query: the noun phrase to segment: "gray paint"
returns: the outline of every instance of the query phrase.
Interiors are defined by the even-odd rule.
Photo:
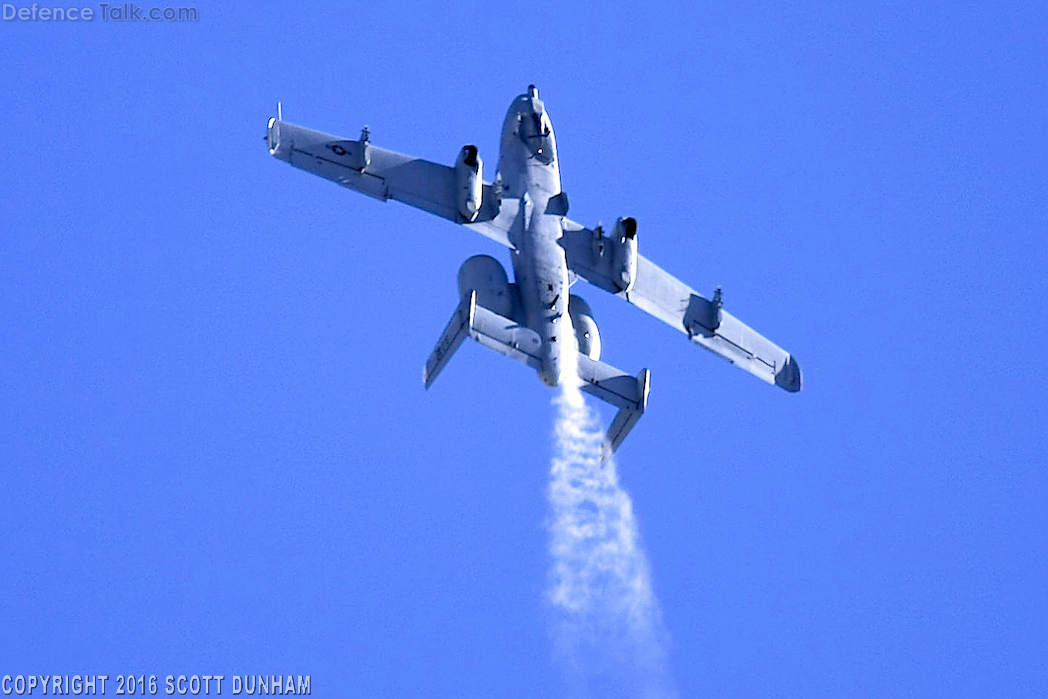
[[[534,368],[549,387],[560,383],[561,353],[564,342],[577,342],[568,329],[569,286],[579,277],[621,298],[686,334],[690,340],[767,382],[796,393],[802,387],[799,363],[788,353],[723,309],[720,289],[710,301],[639,254],[635,220],[619,218],[611,237],[568,220],[568,196],[562,191],[555,136],[546,109],[533,85],[511,103],[503,125],[496,181],[484,183],[482,164],[472,145],[463,148],[453,168],[373,146],[366,126],[357,142],[273,119],[269,122],[266,138],[272,156],[353,190],[384,201],[394,199],[470,228],[510,248],[515,283],[511,284],[498,261],[482,255],[469,259],[459,271],[460,303],[426,365],[423,380],[428,388],[466,337]],[[585,391],[621,408],[606,435],[605,457],[616,449],[645,410],[650,379],[647,369],[633,377],[582,353],[579,357],[579,374]],[[588,331],[597,333],[587,306],[584,314]]]

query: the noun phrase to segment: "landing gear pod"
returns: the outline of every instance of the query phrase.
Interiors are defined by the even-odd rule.
[[[482,169],[482,161],[478,154],[477,147],[473,145],[467,145],[462,148],[458,156],[455,167],[457,208],[464,221],[470,223],[476,220],[482,203],[483,190]]]
[[[466,260],[459,269],[458,276],[459,297],[463,298],[473,290],[477,293],[476,303],[481,306],[503,317],[511,317],[513,308],[512,298],[505,269],[495,258],[485,255],[477,255]]]
[[[602,347],[597,326],[592,316],[592,311],[585,300],[575,295],[569,295],[568,311],[577,340],[579,353],[595,361],[599,361]]]
[[[621,292],[630,292],[636,280],[638,255],[636,238],[637,224],[634,218],[618,218],[612,234],[613,254],[612,280]]]

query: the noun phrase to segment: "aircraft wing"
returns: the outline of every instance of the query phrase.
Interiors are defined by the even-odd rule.
[[[456,177],[454,168],[373,146],[366,128],[359,139],[355,141],[295,125],[274,118],[270,120],[266,136],[271,154],[295,166],[353,190],[384,201],[392,199],[466,226],[508,247],[512,247],[509,236],[510,227],[516,216],[516,199],[499,203],[497,190],[491,183],[482,183],[482,199],[475,221],[466,223],[459,213],[457,202]]]
[[[604,252],[595,242],[601,240],[600,231],[593,231],[565,218],[563,243],[569,269],[589,282],[625,300],[689,336],[691,340],[763,380],[793,392],[801,389],[801,371],[798,363],[790,354],[721,308],[720,290],[711,301],[642,256],[637,255],[637,266],[632,288],[623,292],[613,278],[615,269],[612,256]]]

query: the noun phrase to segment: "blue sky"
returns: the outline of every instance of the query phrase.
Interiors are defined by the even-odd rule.
[[[493,242],[404,206],[357,196],[269,157],[261,138],[281,99],[286,120],[354,138],[367,123],[375,144],[450,164],[463,144],[474,142],[492,167],[507,105],[530,83],[538,85],[555,128],[572,218],[587,224],[635,216],[641,252],[704,293],[722,285],[726,308],[795,354],[806,374],[802,393],[786,395],[691,345],[681,335],[592,288],[576,288],[592,305],[610,364],[653,371],[649,410],[620,451],[620,480],[631,495],[670,638],[669,666],[680,696],[1028,697],[1048,692],[1048,478],[1045,474],[1048,182],[1048,12],[1034,3],[895,3],[523,4],[396,2],[267,9],[243,3],[199,4],[199,23],[1,23],[2,165],[0,172],[0,674],[310,674],[316,696],[567,696],[574,691],[551,658],[546,500],[555,396],[528,370],[468,343],[428,392],[420,370],[455,306],[457,266],[477,252],[509,259]]]

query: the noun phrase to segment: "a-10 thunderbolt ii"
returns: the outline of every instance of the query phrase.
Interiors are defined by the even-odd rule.
[[[600,361],[601,341],[588,304],[568,290],[580,278],[628,302],[686,334],[689,339],[765,381],[794,393],[801,388],[801,368],[791,355],[722,309],[720,288],[709,300],[638,253],[637,222],[629,217],[619,218],[608,236],[599,225],[591,229],[569,220],[567,194],[563,193],[553,127],[535,86],[511,103],[502,128],[500,160],[493,182],[484,181],[482,161],[474,145],[463,146],[454,166],[449,167],[373,146],[366,126],[358,140],[351,140],[286,123],[280,117],[269,120],[266,138],[271,155],[295,166],[382,201],[394,199],[475,230],[510,248],[515,281],[511,284],[501,263],[483,254],[468,259],[458,270],[459,305],[426,364],[423,381],[428,388],[467,335],[483,345],[533,367],[548,386],[560,384],[564,344],[577,343],[577,369],[583,390],[620,408],[605,437],[603,459],[616,449],[646,409],[650,374],[646,368],[634,377]],[[570,318],[573,336],[565,336],[565,314]]]

